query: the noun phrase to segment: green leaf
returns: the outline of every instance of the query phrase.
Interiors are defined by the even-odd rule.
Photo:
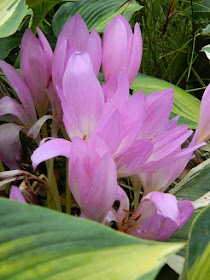
[[[25,1],[23,0],[0,0],[0,38],[8,37],[9,36],[15,33],[19,26],[26,13],[27,9],[27,5],[25,5]]]
[[[177,242],[183,241],[187,241],[190,229],[191,226],[196,216],[202,211],[203,207],[209,204],[210,192],[209,194],[210,186],[210,158],[194,168],[177,184],[175,188],[171,189],[169,192],[173,194],[180,200],[188,199],[192,201],[195,209],[192,216],[183,227],[174,233],[170,239],[170,241]],[[183,250],[178,254],[185,255],[185,251]]]
[[[122,14],[129,20],[134,12],[139,10],[144,7],[140,5],[135,1],[119,0],[84,0],[77,2],[67,3],[61,6],[54,16],[52,25],[55,36],[57,37],[61,31],[63,26],[68,19],[77,13],[80,14],[83,19],[86,23],[91,32],[95,26],[97,32],[102,32],[110,21],[117,15]]]
[[[195,219],[192,225],[189,238],[190,240],[187,249],[185,264],[185,268],[181,277],[181,279],[186,280],[203,280],[210,279],[210,269],[209,265],[210,255],[210,219],[209,221],[210,213],[210,206],[202,211]]]
[[[32,5],[31,7],[33,11],[33,19],[31,27],[32,31],[35,31],[35,28],[40,26],[45,18],[47,14],[55,5],[59,3],[59,1],[43,1],[37,5]]]
[[[0,39],[0,59],[4,60],[9,54],[11,51],[13,49],[17,47],[21,44],[21,41],[22,37],[18,36],[13,36],[9,37]]]
[[[210,1],[208,0],[203,0],[201,1],[196,1],[198,2],[193,1],[193,17],[198,18],[205,18],[209,19],[210,15]],[[192,14],[192,10],[191,7],[192,6],[188,7],[186,11],[190,13],[191,14]]]
[[[210,24],[209,24],[202,30],[202,34],[205,35],[210,35]]]
[[[176,196],[179,200],[188,199],[194,201],[198,199],[210,191],[210,159],[208,159],[194,168],[190,170],[190,172],[177,184],[175,188],[173,188],[170,192]]]
[[[131,280],[133,279],[146,280],[154,279],[160,268],[169,256],[179,250],[184,245],[181,243],[165,243],[142,240],[116,231],[98,223],[84,219],[74,217],[47,209],[41,207],[29,205],[6,199],[0,199],[0,253],[0,279],[4,280],[9,279],[31,280],[36,279],[69,279],[73,280],[84,279],[108,279]]]
[[[196,98],[187,92],[180,88],[166,81],[139,73],[134,81],[131,86],[131,90],[132,89],[136,92],[143,89],[143,93],[148,94],[152,92],[162,91],[165,89],[169,88],[173,88],[174,90],[174,104],[172,109],[172,113],[171,117],[175,116],[176,115],[181,115],[179,122],[179,124],[188,124],[190,129],[191,128],[196,128],[199,119],[200,101]]]

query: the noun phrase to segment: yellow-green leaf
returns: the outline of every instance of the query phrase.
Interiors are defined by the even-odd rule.
[[[165,243],[142,240],[116,231],[103,225],[84,219],[74,217],[37,206],[33,206],[4,199],[0,199],[0,253],[0,279],[4,280],[11,279],[27,280],[42,279],[53,279],[57,280],[68,279],[74,280],[83,279],[101,279],[130,280],[134,279],[145,280],[153,280],[166,260],[168,256],[174,253],[183,247],[183,243]]]

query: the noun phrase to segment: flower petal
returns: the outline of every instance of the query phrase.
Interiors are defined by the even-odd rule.
[[[27,136],[32,137],[33,139],[37,139],[36,138],[39,134],[41,128],[44,123],[49,119],[53,119],[53,116],[49,115],[44,115],[46,116],[41,117],[30,129],[27,134]]]
[[[127,29],[125,26],[123,21],[118,17],[117,17],[111,21],[106,28],[105,33],[104,31],[103,48],[103,52],[102,63],[104,76],[106,81],[108,80],[110,76],[114,75],[118,76],[122,68],[123,68],[126,56],[127,48]]]
[[[153,145],[150,141],[146,140],[136,140],[126,151],[119,156],[115,158],[115,161],[117,166],[117,170],[118,178],[121,177],[131,176],[137,174],[138,174],[140,167],[147,161],[151,154],[153,149]]]
[[[88,140],[94,130],[96,124],[100,118],[103,107],[104,102],[104,98],[102,90],[93,70],[92,64],[90,58],[87,54],[83,53],[74,53],[69,60],[66,69],[63,80],[63,97],[60,95],[64,114],[64,117],[66,113],[68,107],[68,123],[67,118],[65,123],[66,129],[70,137],[71,138],[75,136],[82,138],[85,136]]]
[[[17,117],[25,126],[29,127],[32,125],[28,116],[23,106],[14,99],[10,97],[6,96],[0,99],[0,116],[7,115],[5,114],[10,114]]]
[[[19,135],[20,131],[25,127],[19,125],[8,123],[0,125],[0,159],[11,169],[18,169],[21,161],[21,145]]]
[[[201,101],[200,114],[198,125],[198,136],[197,143],[200,143],[209,139],[210,137],[210,131],[209,127],[210,117],[210,112],[209,108],[210,100],[210,84],[209,84],[206,89],[204,93]]]
[[[37,166],[42,162],[51,158],[58,156],[64,156],[68,158],[69,158],[71,149],[71,142],[64,139],[56,138],[53,139],[48,141],[43,143],[44,142],[41,142],[39,147],[35,150],[31,157],[32,163],[33,168],[36,169]],[[44,138],[42,141],[45,140]]]
[[[192,215],[194,210],[194,208],[192,204],[189,200],[184,200],[178,203],[178,208],[180,212],[180,221],[178,226],[179,226],[180,229],[187,221]]]
[[[102,52],[101,39],[97,32],[96,33],[95,27],[89,37],[87,44],[86,51],[90,56],[95,74],[97,77],[99,72],[102,60]]]
[[[21,191],[18,187],[14,186],[12,186],[10,193],[9,199],[19,201],[25,203],[26,203],[26,201],[22,193],[21,192]]]
[[[31,123],[34,123],[37,119],[36,113],[34,105],[33,99],[29,90],[23,79],[20,75],[12,66],[5,62],[1,60],[0,61],[0,67],[3,72],[9,81],[16,92],[20,100],[29,116]]]

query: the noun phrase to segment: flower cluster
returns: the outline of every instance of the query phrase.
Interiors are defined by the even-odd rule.
[[[16,141],[20,129],[25,129],[29,136],[34,133],[33,137],[36,138],[46,113],[49,101],[50,102],[57,131],[61,123],[62,118],[69,140],[58,138],[43,139],[38,147],[32,155],[32,163],[35,169],[40,162],[60,155],[69,158],[69,186],[76,201],[82,210],[81,216],[109,225],[114,220],[119,230],[145,239],[166,240],[189,219],[193,211],[193,207],[190,201],[186,200],[177,203],[175,196],[164,192],[168,187],[181,173],[191,158],[194,150],[203,145],[202,141],[210,137],[206,133],[205,125],[210,116],[203,113],[210,95],[210,86],[206,90],[198,129],[195,133],[188,147],[182,150],[181,146],[190,136],[193,132],[185,125],[177,126],[178,116],[169,121],[169,117],[173,104],[173,89],[167,89],[162,92],[151,93],[147,97],[140,91],[130,96],[129,87],[137,75],[140,66],[142,54],[142,40],[140,28],[137,22],[134,28],[134,34],[126,19],[122,16],[117,16],[110,22],[105,31],[102,45],[100,37],[94,28],[90,35],[86,25],[79,15],[75,15],[66,22],[58,38],[56,47],[53,53],[43,33],[38,29],[39,39],[34,36],[30,30],[26,31],[21,44],[21,67],[22,77],[9,65],[1,60],[0,66],[17,93],[22,105],[8,97],[3,97],[0,101],[0,116],[11,114],[19,124],[3,124],[17,126],[17,132],[12,132],[11,137],[15,136]],[[130,204],[127,194],[118,184],[118,179],[128,176],[144,188],[144,195],[135,212],[130,212]],[[5,150],[0,152],[1,159],[11,168],[16,168],[17,159],[11,158],[8,162]],[[101,86],[97,78],[101,65],[103,70],[105,81]],[[115,201],[119,201],[119,208],[113,207]],[[17,197],[13,188],[11,198]],[[40,118],[37,122],[35,107]],[[4,138],[0,137],[1,144]]]

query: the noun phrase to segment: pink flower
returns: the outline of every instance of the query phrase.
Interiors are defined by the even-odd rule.
[[[193,212],[193,206],[189,200],[184,200],[180,202],[177,202],[176,197],[170,194],[166,193],[155,192],[151,192],[144,196],[141,201],[136,212],[132,216],[128,223],[129,201],[126,194],[123,190],[119,190],[120,187],[118,187],[116,200],[120,201],[120,207],[116,212],[112,207],[112,209],[107,216],[106,220],[106,224],[112,221],[115,221],[120,231],[133,235],[140,238],[147,239],[163,241],[167,239],[177,230],[182,227],[191,216]]]
[[[201,101],[200,114],[198,125],[198,136],[197,143],[201,143],[203,141],[207,141],[210,137],[210,131],[209,127],[210,117],[210,108],[209,110],[210,102],[210,84],[209,84],[206,89],[204,93]]]
[[[101,41],[100,37],[94,28],[90,35],[87,27],[81,16],[77,14],[70,18],[65,24],[58,38],[56,47],[53,58],[52,75],[54,84],[62,88],[62,82],[64,73],[69,59],[74,52],[83,52],[89,54],[93,66],[94,72],[96,76],[98,75],[101,63],[102,56]]]
[[[132,30],[127,20],[123,16],[119,15],[114,18],[108,25],[106,29],[104,34],[103,45],[103,54],[102,63],[105,80],[106,82],[112,76],[118,77],[119,73],[124,67],[130,84],[132,83],[136,76],[139,70],[140,65],[142,56],[142,41],[141,32],[138,23],[135,24],[134,31],[133,35]]]
[[[18,187],[14,186],[12,186],[10,193],[9,199],[14,200],[20,201],[21,202],[26,203],[26,201],[21,191]]]

